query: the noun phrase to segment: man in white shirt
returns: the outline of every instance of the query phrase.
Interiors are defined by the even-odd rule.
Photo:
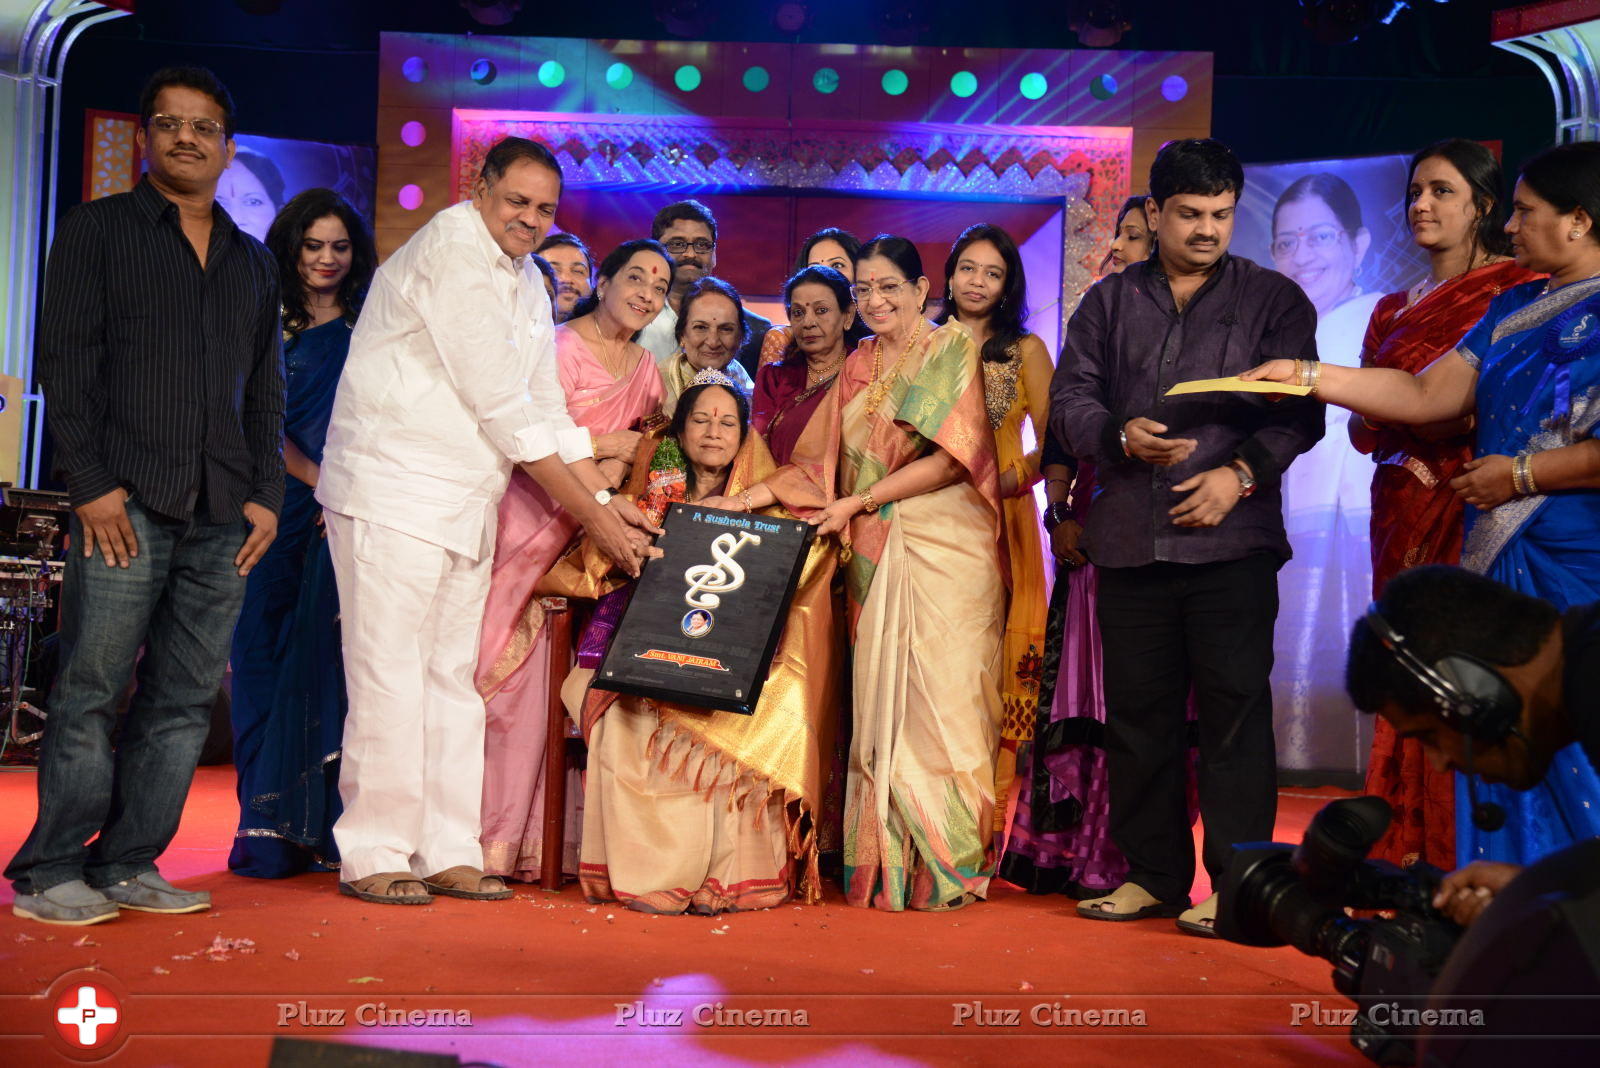
[[[563,184],[558,163],[543,145],[508,137],[489,151],[472,199],[440,212],[379,268],[358,322],[334,405],[318,489],[340,596],[348,703],[340,783],[344,810],[333,831],[342,857],[341,892],[379,903],[426,903],[434,892],[480,900],[510,897],[503,881],[482,875],[478,840],[486,710],[474,686],[477,639],[490,576],[497,505],[518,463],[626,570],[637,575],[650,527],[621,497],[613,501],[592,456],[590,437],[569,418],[557,376],[549,296],[528,259],[552,223]]]
[[[653,220],[651,236],[666,247],[674,262],[673,277],[667,300],[661,311],[639,334],[637,342],[661,361],[671,357],[678,349],[677,324],[684,297],[696,281],[713,274],[716,266],[717,222],[707,205],[692,199],[670,204],[660,210]],[[745,308],[746,338],[735,358],[752,380],[757,370],[763,342],[773,323],[764,317]]]

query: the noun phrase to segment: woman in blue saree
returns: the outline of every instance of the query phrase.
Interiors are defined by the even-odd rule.
[[[1520,175],[1508,224],[1518,265],[1549,275],[1548,281],[1529,282],[1495,297],[1484,317],[1459,344],[1418,376],[1383,368],[1349,369],[1288,360],[1271,361],[1241,377],[1312,386],[1317,396],[1377,422],[1417,424],[1476,415],[1476,455],[1450,485],[1469,507],[1462,565],[1564,609],[1600,599],[1600,235],[1600,143],[1560,145],[1529,161]],[[1529,792],[1481,784],[1478,799],[1500,805],[1508,814],[1503,829],[1487,833],[1473,825],[1465,777],[1457,781],[1457,861],[1490,860],[1527,864],[1579,840],[1600,835],[1600,777],[1577,745],[1559,752],[1545,781]]]
[[[287,388],[284,434],[286,489],[276,540],[248,578],[245,600],[232,644],[234,752],[241,814],[228,866],[237,874],[270,879],[338,867],[331,827],[340,811],[337,783],[345,704],[336,587],[314,492],[336,388],[348,353],[351,330],[377,262],[366,223],[345,200],[329,189],[312,189],[298,195],[277,215],[266,241],[279,266]]]

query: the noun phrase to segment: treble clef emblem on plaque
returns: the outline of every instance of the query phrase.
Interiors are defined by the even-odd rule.
[[[684,577],[689,587],[685,595],[685,602],[693,608],[714,609],[720,605],[720,594],[738,590],[745,582],[745,572],[733,558],[746,543],[760,545],[761,537],[747,531],[737,534],[723,533],[711,542],[711,551],[716,563],[694,565],[685,570]]]

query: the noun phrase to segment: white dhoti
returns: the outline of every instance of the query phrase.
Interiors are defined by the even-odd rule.
[[[333,829],[342,860],[341,878],[348,882],[385,871],[428,876],[458,865],[481,866],[480,809],[484,758],[485,706],[474,685],[478,635],[489,585],[492,559],[488,553],[476,560],[396,530],[329,510],[323,514],[339,592],[348,701],[340,779],[343,813]]]

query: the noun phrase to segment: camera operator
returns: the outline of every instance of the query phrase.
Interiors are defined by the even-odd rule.
[[[1600,764],[1600,603],[1575,607],[1563,614],[1547,602],[1520,594],[1487,577],[1454,567],[1430,566],[1403,572],[1388,584],[1379,603],[1352,629],[1345,684],[1357,708],[1384,716],[1399,736],[1417,738],[1436,767],[1455,770],[1522,791],[1545,790],[1547,777],[1576,775],[1593,777]],[[1433,906],[1465,927],[1523,870],[1518,865],[1478,860],[1444,877]],[[1551,805],[1551,816],[1566,826],[1546,828],[1553,843],[1600,836],[1600,813],[1591,809],[1569,810]],[[1505,818],[1498,806],[1475,803],[1471,818],[1481,830],[1495,830]]]

